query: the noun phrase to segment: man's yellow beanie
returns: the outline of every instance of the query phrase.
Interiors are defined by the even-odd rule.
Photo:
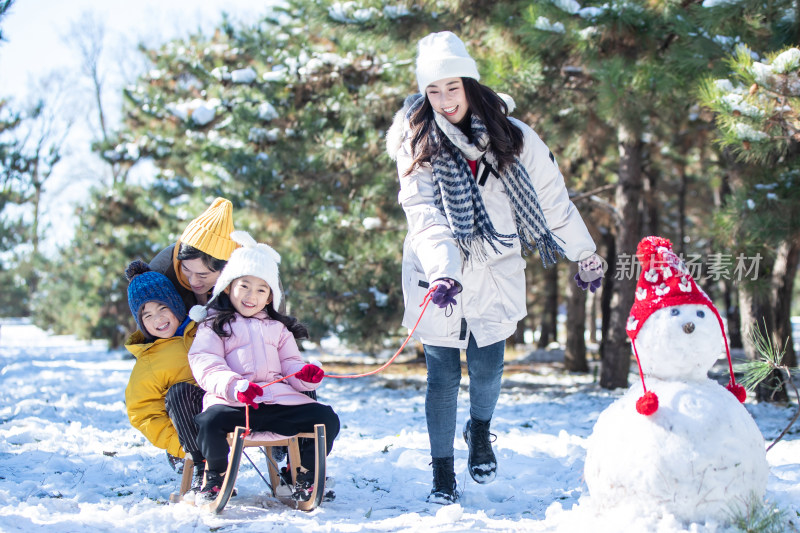
[[[191,287],[180,269],[180,262],[177,257],[182,243],[193,247],[217,259],[227,261],[233,252],[239,245],[229,237],[234,230],[232,208],[232,202],[219,196],[202,214],[190,222],[174,246],[173,255],[173,262],[177,280],[184,287],[191,290]]]
[[[178,241],[178,246],[182,243],[193,247],[217,259],[228,261],[234,249],[238,247],[237,243],[230,238],[230,234],[234,231],[232,205],[229,200],[218,197],[202,214],[189,223]]]
[[[224,198],[217,198],[200,216],[190,222],[179,239],[178,244],[185,244],[193,247],[217,259],[227,261],[233,252],[239,245],[230,238],[233,230],[233,204]]]

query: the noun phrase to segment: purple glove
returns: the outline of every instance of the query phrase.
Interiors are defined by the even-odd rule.
[[[449,278],[442,278],[433,282],[436,286],[431,298],[432,302],[440,308],[445,308],[456,303],[455,297],[461,290],[460,285],[455,281]]]
[[[263,388],[256,384],[245,380],[239,380],[235,387],[237,400],[255,409],[258,409],[258,404],[253,400],[257,397],[263,395]]]
[[[313,364],[308,363],[295,375],[299,380],[311,383],[317,383],[321,382],[324,376],[324,372],[322,368]]]
[[[603,260],[595,254],[593,254],[587,258],[578,262],[578,273],[574,276],[577,286],[584,291],[588,289],[593,293],[601,286],[604,273],[604,269]]]

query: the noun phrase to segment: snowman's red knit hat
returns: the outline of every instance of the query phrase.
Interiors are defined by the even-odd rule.
[[[707,306],[718,319],[724,342],[729,366],[730,378],[727,388],[742,402],[746,399],[746,390],[735,382],[730,352],[721,316],[711,300],[703,290],[699,288],[685,264],[673,251],[671,242],[664,238],[652,236],[643,238],[637,248],[637,257],[642,267],[641,274],[636,289],[634,302],[627,321],[626,330],[631,340],[645,394],[637,402],[636,407],[638,412],[645,415],[653,414],[658,408],[658,397],[646,388],[636,345],[636,337],[649,316],[657,310],[666,307],[688,304],[698,304]]]

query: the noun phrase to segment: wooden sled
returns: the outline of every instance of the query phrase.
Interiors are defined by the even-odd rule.
[[[310,511],[319,506],[325,493],[326,465],[326,437],[324,424],[316,424],[313,433],[300,433],[291,437],[282,437],[273,433],[255,432],[244,438],[245,428],[238,425],[233,433],[228,434],[230,449],[228,465],[223,484],[216,499],[201,507],[216,514],[222,511],[232,495],[244,448],[249,447],[262,447],[267,459],[271,492],[274,497],[285,504],[303,511]],[[296,466],[301,465],[298,438],[314,439],[315,470],[314,489],[308,501],[298,501],[292,498],[296,481]],[[288,447],[288,462],[291,466],[291,486],[286,484],[281,477],[278,464],[273,459],[272,451],[273,447]],[[178,495],[174,493],[169,497],[171,502],[181,501],[184,495],[191,487],[193,471],[193,461],[187,457],[184,464],[184,468]]]

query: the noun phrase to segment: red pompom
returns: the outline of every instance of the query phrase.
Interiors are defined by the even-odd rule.
[[[730,382],[726,387],[742,404],[746,400],[747,394],[746,390],[743,386]]]
[[[637,412],[643,415],[648,416],[656,412],[658,408],[658,399],[655,393],[648,391],[636,401],[636,408]]]
[[[637,257],[642,265],[643,270],[649,269],[649,265],[652,258],[657,254],[658,248],[665,247],[672,251],[672,244],[668,239],[656,236],[650,236],[642,239],[637,248]]]

